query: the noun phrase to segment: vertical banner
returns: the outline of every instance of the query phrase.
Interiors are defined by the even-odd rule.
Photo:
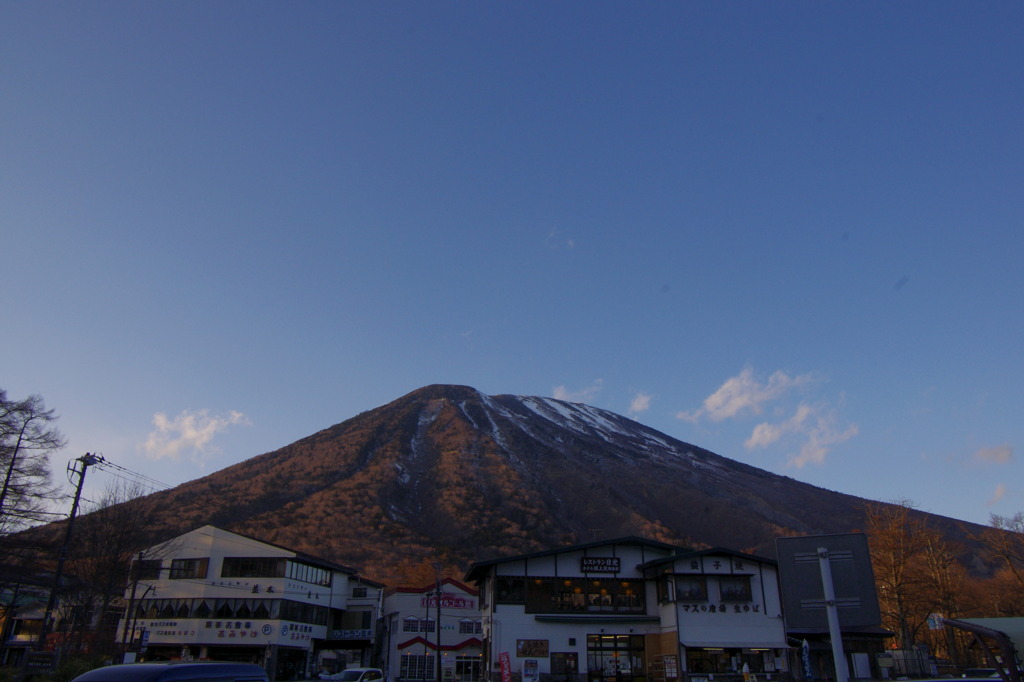
[[[508,652],[502,652],[498,655],[502,682],[512,682],[512,675],[510,657]]]

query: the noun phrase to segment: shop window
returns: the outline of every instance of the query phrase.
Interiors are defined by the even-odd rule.
[[[436,678],[435,660],[432,655],[412,654],[406,654],[401,656],[399,677],[404,680],[432,680]]]
[[[514,577],[498,576],[495,581],[495,600],[497,604],[521,604],[525,603],[525,579],[521,577]]]
[[[676,600],[682,602],[703,602],[708,600],[707,580],[701,576],[680,576],[676,578]]]
[[[636,580],[576,578],[535,578],[526,583],[526,613],[644,613],[646,609],[644,595],[643,581]]]
[[[215,614],[217,618],[234,618],[234,610],[229,600],[223,599],[218,599],[216,602],[216,607]]]
[[[752,594],[750,576],[721,576],[719,580],[720,599],[724,602],[747,602],[752,601]]]

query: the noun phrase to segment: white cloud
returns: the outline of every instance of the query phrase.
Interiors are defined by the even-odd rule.
[[[814,406],[802,403],[797,408],[792,417],[780,423],[762,423],[757,425],[745,443],[748,449],[764,447],[777,443],[785,437],[791,437],[801,442],[798,453],[789,455],[788,465],[800,468],[809,463],[822,464],[833,446],[856,436],[859,430],[856,424],[850,424],[841,429],[835,425],[838,420],[836,412],[827,406]]]
[[[562,384],[553,388],[553,398],[569,402],[590,403],[594,400],[603,388],[603,379],[597,379],[591,386],[575,391],[570,390]]]
[[[814,377],[809,374],[792,377],[782,371],[775,371],[764,384],[755,377],[753,369],[748,366],[738,375],[728,379],[712,394],[705,399],[701,408],[693,412],[678,412],[677,418],[693,422],[705,417],[716,422],[750,413],[761,414],[765,405],[780,398],[789,390],[812,381]]]
[[[192,461],[200,461],[207,455],[216,452],[216,448],[211,446],[211,442],[216,435],[233,425],[250,425],[251,423],[245,415],[237,411],[232,411],[223,416],[212,416],[205,410],[194,411],[185,410],[172,420],[163,413],[154,413],[153,422],[155,430],[151,432],[142,447],[148,458],[155,460],[165,458],[181,461],[183,454],[189,453]]]
[[[987,506],[993,506],[1002,499],[1005,495],[1007,491],[1005,484],[1001,483],[996,485],[996,487],[992,498],[987,502]]]
[[[643,412],[649,409],[652,399],[652,395],[640,392],[634,397],[631,403],[629,412],[632,414]]]
[[[977,451],[972,455],[972,460],[979,463],[990,464],[1008,464],[1013,458],[1013,449],[1008,444],[991,448],[984,448]]]
[[[570,250],[574,249],[576,245],[575,240],[569,237],[565,237],[560,229],[555,228],[548,231],[546,241],[548,249],[553,250],[558,250],[564,248]]]

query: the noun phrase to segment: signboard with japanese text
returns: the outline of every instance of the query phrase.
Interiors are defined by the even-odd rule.
[[[510,656],[508,652],[501,652],[498,657],[501,674],[501,682],[512,682],[512,674]]]
[[[197,619],[153,620],[139,619],[139,628],[147,632],[150,645],[179,644],[277,644],[310,648],[314,639],[323,639],[326,634],[326,627],[285,621],[274,621]]]
[[[522,658],[547,658],[549,654],[549,640],[534,640],[518,639],[516,645],[516,656]]]
[[[580,570],[583,572],[620,572],[620,557],[582,557]]]

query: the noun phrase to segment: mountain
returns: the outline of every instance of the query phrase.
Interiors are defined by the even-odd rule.
[[[365,576],[387,581],[412,566],[439,560],[453,573],[466,568],[472,561],[613,537],[636,535],[687,546],[719,546],[772,556],[776,536],[839,533],[864,528],[864,499],[820,488],[740,463],[678,440],[607,410],[548,398],[485,394],[466,386],[431,385],[276,450],[145,499],[156,521],[151,526],[154,541],[209,523],[360,568]],[[965,525],[947,517],[923,515],[950,538],[963,539]]]

